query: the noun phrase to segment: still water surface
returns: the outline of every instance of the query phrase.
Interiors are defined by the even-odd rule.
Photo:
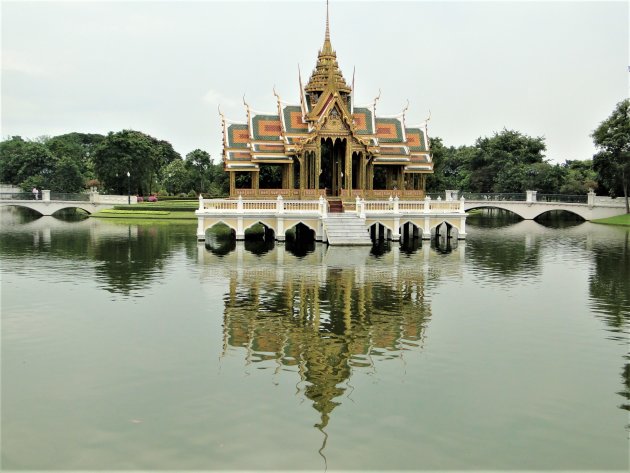
[[[535,222],[469,221],[468,240],[447,251],[423,245],[347,249],[316,244],[299,247],[258,242],[205,245],[195,242],[195,224],[125,223],[89,219],[71,222],[48,217],[34,219],[6,209],[1,212],[2,340],[2,465],[5,470],[404,470],[628,470],[628,321],[630,317],[630,238],[628,229],[590,224],[546,227]]]

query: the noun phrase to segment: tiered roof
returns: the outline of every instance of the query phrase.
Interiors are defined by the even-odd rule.
[[[317,136],[326,135],[320,130],[330,113],[339,113],[351,137],[363,146],[368,154],[372,156],[375,164],[396,164],[405,166],[405,172],[431,172],[433,167],[429,150],[429,142],[426,125],[407,128],[405,124],[405,110],[397,116],[381,117],[376,116],[376,99],[372,105],[355,107],[352,101],[352,89],[346,82],[339,68],[335,53],[330,42],[329,22],[327,13],[324,45],[319,52],[317,62],[307,84],[303,87],[300,79],[300,104],[285,104],[276,93],[278,111],[274,113],[253,112],[246,103],[247,123],[238,123],[227,120],[221,113],[224,139],[224,162],[226,170],[257,170],[260,163],[291,163],[294,157],[301,152],[303,145],[312,141]]]

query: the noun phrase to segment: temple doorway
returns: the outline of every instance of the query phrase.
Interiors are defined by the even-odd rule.
[[[340,196],[346,180],[350,177],[344,175],[347,140],[338,138],[333,141],[331,138],[321,139],[321,172],[319,182],[319,187],[326,190],[326,195],[333,196]]]

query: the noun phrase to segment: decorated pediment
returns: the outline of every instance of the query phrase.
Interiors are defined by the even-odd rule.
[[[323,132],[341,133],[348,134],[352,133],[351,126],[345,118],[343,113],[340,109],[338,105],[332,106],[327,115],[323,120],[323,124],[320,130]]]

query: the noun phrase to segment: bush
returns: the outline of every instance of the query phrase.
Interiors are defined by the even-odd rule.
[[[197,196],[196,192],[193,190],[192,190],[186,195],[191,198],[196,198]]]
[[[147,200],[149,201],[147,202],[157,202],[158,200],[157,196],[156,195],[152,195],[150,196],[149,196]]]
[[[137,196],[137,202],[143,202],[144,200],[142,196]]]

